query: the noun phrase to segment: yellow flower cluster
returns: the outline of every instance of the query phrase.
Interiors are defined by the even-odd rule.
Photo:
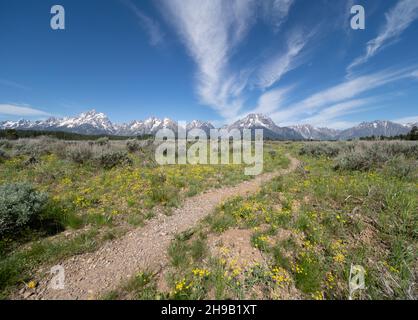
[[[197,269],[193,269],[192,272],[195,275],[193,276],[197,276],[201,278],[202,278],[206,277],[210,275],[210,273],[207,269],[203,269],[195,268]]]
[[[384,261],[383,264],[393,273],[400,273],[400,271],[394,267],[389,264],[388,262]]]
[[[347,222],[339,213],[338,215],[337,213],[336,218],[339,222],[343,223],[343,224]]]
[[[224,273],[224,275],[228,280],[232,280],[232,279],[237,277],[241,274],[243,270],[242,269],[238,264],[237,260],[236,259],[232,259],[227,262],[224,258],[226,270]]]
[[[324,300],[324,297],[322,292],[321,291],[317,291],[311,295],[314,300]]]
[[[331,248],[334,252],[333,261],[339,264],[343,264],[345,262],[346,256],[345,258],[346,250],[344,244],[342,240],[336,240],[331,244]]]
[[[293,263],[291,267],[291,269],[294,273],[301,274],[305,273],[306,274],[306,272],[304,272],[304,271],[303,267],[297,264],[295,264]]]
[[[72,180],[68,177],[66,177],[62,179],[60,183],[64,185],[64,186],[68,186],[72,184]]]
[[[234,214],[235,218],[239,220],[240,219],[245,219],[250,220],[254,218],[256,213],[266,213],[266,209],[261,203],[254,201],[245,201],[241,206]]]
[[[335,254],[333,258],[335,262],[341,264],[345,262],[345,257],[342,253],[339,253]]]
[[[33,289],[37,287],[37,282],[32,280],[33,281],[30,281],[27,285],[27,286],[29,289]]]
[[[331,273],[333,272],[327,272],[326,277],[326,279],[325,284],[328,289],[333,289],[333,288],[335,284],[335,278],[333,274]]]
[[[187,284],[186,279],[183,278],[182,280],[176,282],[175,285],[175,289],[174,293],[178,293],[182,291],[190,289],[190,288],[192,285],[192,283]]]
[[[76,196],[74,200],[73,199],[73,204],[77,206],[78,207],[83,208],[88,206],[89,205],[89,201],[83,196]]]
[[[287,271],[284,269],[280,267],[276,267],[271,270],[271,278],[281,287],[283,287],[291,281],[290,277]]]
[[[258,237],[258,240],[262,242],[267,242],[268,241],[268,237],[264,235],[262,235]]]

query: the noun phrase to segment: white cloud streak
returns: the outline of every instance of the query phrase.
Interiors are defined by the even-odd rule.
[[[301,52],[309,41],[313,34],[305,34],[299,30],[291,33],[287,41],[287,47],[285,52],[278,55],[274,57],[265,63],[260,69],[258,76],[258,84],[262,89],[269,88],[281,79],[285,74],[294,69],[300,64],[299,56]]]
[[[292,89],[292,87],[287,87],[285,88],[279,88],[270,90],[261,95],[258,101],[258,106],[250,113],[256,113],[269,114],[284,105],[288,94]]]
[[[340,117],[346,115],[360,112],[365,111],[365,106],[370,105],[370,103],[374,103],[378,100],[375,98],[367,98],[363,99],[356,99],[343,102],[336,104],[321,110],[315,115],[304,119],[299,122],[313,125],[319,127],[326,127],[332,125],[332,121],[333,122]],[[337,126],[340,127],[341,123]]]
[[[2,85],[15,88],[17,89],[26,90],[30,90],[30,88],[24,85],[17,83],[16,82],[4,79],[0,79],[0,85]]]
[[[402,79],[406,79],[411,77],[411,68],[404,69],[395,71],[391,70],[387,70],[368,75],[364,75],[353,79],[347,80],[342,83],[314,94],[303,100],[282,110],[278,110],[270,115],[277,123],[285,123],[291,121],[300,121],[306,117],[310,117],[320,110],[331,105],[354,99],[360,95],[365,93],[371,90]]]
[[[401,124],[418,124],[418,115],[416,116],[412,116],[400,118],[391,121]]]
[[[274,32],[278,32],[281,26],[286,20],[290,10],[293,5],[295,1],[293,0],[262,0],[261,3],[262,14],[265,21],[269,24],[273,26]]]
[[[164,41],[164,34],[161,30],[159,23],[146,15],[130,0],[121,0],[134,14],[137,18],[140,25],[148,34],[150,45],[155,46],[161,45]]]
[[[0,104],[0,113],[1,115],[22,116],[50,116],[50,114],[44,111],[27,106],[23,106],[8,104]]]
[[[190,0],[162,0],[163,6],[168,21],[172,23],[179,34],[190,55],[197,65],[198,69],[197,78],[198,83],[197,88],[198,94],[202,103],[210,106],[220,113],[223,117],[228,118],[234,117],[243,104],[241,94],[247,83],[246,72],[232,74],[229,68],[229,61],[237,45],[243,40],[254,21],[254,11],[256,7],[256,2],[252,0],[204,0],[200,1]]]
[[[355,67],[360,65],[368,61],[372,57],[385,47],[396,41],[401,34],[418,18],[418,0],[400,0],[386,15],[386,22],[377,37],[369,41],[366,48],[366,54],[354,60],[354,62],[346,69],[349,71]]]

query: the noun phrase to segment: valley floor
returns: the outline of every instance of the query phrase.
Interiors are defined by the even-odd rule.
[[[348,299],[350,270],[353,264],[365,269],[366,289],[353,293],[353,299],[416,299],[418,270],[418,183],[418,144],[401,142],[293,143],[268,142],[265,147],[265,173],[253,179],[243,176],[241,166],[170,166],[162,168],[149,163],[152,150],[146,146],[122,156],[123,145],[120,141],[104,147],[82,142],[78,147],[100,150],[78,163],[79,155],[69,157],[53,149],[34,157],[14,145],[6,146],[10,155],[0,163],[0,182],[5,183],[31,181],[37,189],[47,193],[50,197],[36,224],[29,225],[16,237],[2,236],[0,243],[0,283],[4,298],[29,299]],[[54,290],[48,287],[51,279],[50,267],[61,264],[65,271],[65,290]],[[103,161],[103,153],[110,150],[117,164],[109,169]],[[73,152],[74,145],[63,146]]]

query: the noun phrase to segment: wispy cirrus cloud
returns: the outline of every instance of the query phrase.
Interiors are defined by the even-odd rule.
[[[244,38],[255,20],[254,13],[257,3],[253,0],[204,0],[200,1],[188,0],[162,0],[164,13],[168,21],[173,24],[191,56],[198,68],[197,77],[197,91],[202,103],[210,106],[220,113],[224,118],[232,118],[242,106],[243,102],[241,94],[247,83],[246,71],[235,73],[230,70],[229,61],[236,47]]]
[[[258,86],[263,89],[271,87],[281,79],[285,74],[299,66],[301,62],[300,54],[314,34],[314,32],[306,33],[301,30],[295,30],[288,35],[286,50],[268,60],[264,65],[262,65],[258,73]]]
[[[342,124],[340,121],[337,126],[333,126],[333,122],[335,124],[340,117],[355,113],[363,112],[370,109],[370,104],[378,102],[378,98],[374,97],[373,98],[355,99],[339,103],[325,108],[321,110],[313,116],[308,117],[301,120],[300,123],[304,123],[319,127],[326,127],[341,128]]]
[[[418,115],[416,116],[412,116],[400,118],[392,120],[394,122],[401,124],[418,124]]]
[[[165,36],[161,29],[159,23],[151,18],[145,14],[130,0],[119,0],[124,4],[130,9],[137,18],[140,25],[148,34],[150,43],[152,46],[156,46],[161,45],[164,41]]]
[[[0,85],[6,86],[18,89],[25,90],[29,90],[32,88],[29,88],[29,87],[16,82],[5,79],[0,79]]]
[[[277,110],[271,114],[272,119],[279,123],[284,124],[291,122],[303,121],[305,119],[310,118],[322,110],[335,104],[339,104],[346,101],[352,100],[367,92],[390,83],[411,77],[411,71],[414,68],[407,68],[398,70],[386,70],[367,75],[359,76],[355,78],[347,80],[339,84],[316,93],[284,109]],[[338,108],[348,107],[346,105],[339,105]]]
[[[202,104],[208,105],[218,112],[224,119],[232,120],[238,117],[245,103],[249,90],[257,89],[266,90],[275,84],[288,72],[300,65],[300,54],[314,33],[304,33],[301,28],[288,33],[285,49],[265,62],[245,65],[235,71],[231,66],[231,60],[238,48],[260,16],[276,31],[286,19],[295,0],[266,0],[260,3],[254,0],[204,0],[200,1],[190,0],[161,0],[163,13],[169,23],[173,25],[176,31],[180,36],[189,54],[197,65],[196,86],[198,95]],[[286,90],[261,94],[257,108],[261,112],[267,112],[277,107],[278,100],[280,95],[284,96]],[[261,9],[261,15],[257,13]]]
[[[0,104],[0,115],[17,116],[24,116],[33,117],[40,116],[38,117],[45,116],[50,116],[51,114],[41,110],[27,106],[8,104]]]
[[[260,3],[261,5],[262,15],[265,21],[269,24],[273,26],[274,32],[278,32],[281,26],[286,20],[290,10],[296,0],[264,0]]]
[[[249,113],[256,113],[269,114],[284,105],[288,97],[289,92],[293,89],[293,85],[285,88],[278,88],[267,91],[261,95],[258,101],[257,107]]]
[[[395,42],[398,38],[418,17],[418,0],[400,0],[386,15],[386,22],[378,36],[367,43],[366,52],[363,56],[359,57],[352,62],[346,70],[350,72],[353,68],[367,62],[372,57],[385,47]]]

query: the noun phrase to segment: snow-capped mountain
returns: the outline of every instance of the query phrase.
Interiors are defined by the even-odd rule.
[[[305,139],[320,140],[340,140],[355,139],[363,137],[380,136],[387,136],[385,137],[395,136],[408,133],[415,124],[400,124],[389,121],[381,121],[377,120],[372,122],[363,122],[357,126],[352,127],[344,130],[338,130],[326,128],[319,128],[308,125],[297,125],[291,127],[302,135]]]
[[[162,119],[152,117],[146,120],[136,120],[123,124],[113,124],[105,114],[92,110],[82,113],[76,117],[56,118],[50,118],[46,120],[31,121],[25,120],[0,122],[0,129],[38,130],[47,131],[64,131],[82,134],[98,135],[102,134],[111,135],[134,136],[149,134],[154,135],[158,130],[166,128],[177,132],[178,126],[176,122],[168,118]],[[354,127],[343,130],[337,130],[326,128],[318,128],[307,124],[290,127],[280,127],[276,125],[272,119],[261,114],[249,114],[248,116],[229,125],[222,127],[229,130],[236,129],[240,130],[245,129],[263,129],[265,138],[269,139],[290,140],[302,140],[306,139],[317,140],[339,140],[354,139],[362,137],[379,136],[394,136],[409,133],[413,126],[418,124],[400,124],[388,121],[382,121],[364,122]],[[189,131],[196,128],[201,129],[208,134],[214,127],[211,123],[197,120],[194,120],[187,124],[186,130]]]
[[[153,117],[143,121],[135,120],[131,122],[123,124],[113,124],[104,113],[100,113],[95,110],[90,110],[75,117],[57,118],[50,118],[46,120],[32,121],[25,120],[0,122],[0,129],[40,130],[47,131],[64,131],[82,134],[101,135],[99,134],[133,136],[148,134],[154,134],[161,129],[170,129],[177,132],[177,123],[169,118],[161,119]],[[197,121],[193,121],[193,127],[205,129],[214,127],[209,123]]]
[[[297,125],[290,127],[302,135],[305,139],[312,140],[329,140],[336,139],[341,131],[333,129],[325,128],[318,128],[308,124],[304,124],[302,125]]]
[[[92,110],[81,114],[77,117],[73,118],[65,118],[60,121],[58,119],[58,127],[62,127],[68,129],[76,128],[80,130],[81,127],[85,131],[89,133],[93,133],[96,131],[101,131],[105,133],[108,132],[115,132],[115,128],[112,123],[104,113],[99,113],[94,110]],[[54,119],[49,119],[52,123],[54,123]]]
[[[63,119],[52,118],[42,121],[33,121],[22,120],[15,122],[8,121],[0,123],[0,128],[5,129],[37,130],[45,130],[68,131],[83,134],[115,134],[116,130],[112,123],[105,114],[96,112],[95,109],[87,112],[83,113],[76,117],[70,118],[61,118]]]
[[[194,129],[198,129],[203,130],[209,137],[210,133],[210,130],[215,128],[210,122],[206,122],[198,120],[194,120],[187,124],[186,129],[187,132],[192,130]]]
[[[129,123],[115,126],[118,135],[135,135],[154,134],[161,129],[170,129],[177,132],[177,123],[167,118],[161,119],[153,117],[143,121],[136,120]]]
[[[357,126],[341,131],[338,135],[338,139],[354,139],[362,137],[379,136],[385,136],[389,137],[403,134],[407,134],[412,128],[412,126],[399,124],[389,121],[381,121],[377,120],[372,122],[363,122]]]
[[[242,119],[237,121],[231,125],[227,127],[229,130],[234,129],[240,129],[238,130],[247,129],[263,129],[265,138],[285,140],[302,140],[304,139],[302,135],[291,128],[283,127],[279,127],[274,123],[272,119],[261,114],[249,114],[248,116]]]

